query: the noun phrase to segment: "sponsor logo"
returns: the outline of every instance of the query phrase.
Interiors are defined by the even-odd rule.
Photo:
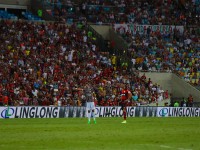
[[[168,109],[169,108],[163,108],[159,111],[159,115],[163,117],[167,116],[168,112],[169,112]]]
[[[9,107],[5,108],[1,113],[1,117],[4,118],[10,118],[13,114],[14,116],[14,109]]]
[[[177,108],[173,108],[172,110],[168,112],[168,116],[179,117],[198,117],[200,113],[200,109],[198,108],[182,107],[178,108],[177,106]]]
[[[15,111],[16,111],[15,116],[15,118],[58,118],[59,116],[59,107],[17,107]]]
[[[99,114],[99,108],[96,107],[95,110],[96,108],[95,115],[95,116]]]
[[[121,117],[123,114],[123,109],[122,111],[121,107],[96,107],[95,112],[95,116],[98,117]],[[135,107],[127,107],[127,117],[134,117],[135,115]]]

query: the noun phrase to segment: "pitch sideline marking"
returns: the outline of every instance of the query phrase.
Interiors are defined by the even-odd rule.
[[[167,149],[174,148],[166,145],[160,145],[160,147],[165,148],[169,148]],[[194,150],[192,149],[180,148],[176,148],[179,150]]]
[[[188,149],[182,148],[178,148],[178,150],[194,150],[192,149]]]
[[[194,149],[181,148],[177,148],[166,145],[157,145],[158,146],[160,146],[162,148],[171,149],[184,150],[192,150]],[[135,144],[138,145],[146,145],[157,146],[154,144]]]
[[[160,145],[160,147],[164,148],[168,148],[169,149],[173,148],[173,147],[165,145]]]

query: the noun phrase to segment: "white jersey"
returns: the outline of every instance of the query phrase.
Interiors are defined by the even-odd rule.
[[[87,110],[95,110],[95,106],[94,102],[87,102],[86,105]]]
[[[84,94],[86,98],[86,101],[89,102],[94,102],[93,93],[93,92],[92,88],[85,88],[84,90]]]

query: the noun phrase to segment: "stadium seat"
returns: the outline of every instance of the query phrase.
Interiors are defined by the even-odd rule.
[[[192,84],[195,84],[196,79],[192,79],[190,80]]]
[[[67,20],[67,24],[72,24],[73,22],[73,18],[68,18]]]
[[[199,76],[200,78],[200,73],[198,72],[196,74],[198,79]]]
[[[34,21],[40,21],[43,20],[39,17],[34,15],[30,12],[22,12],[22,14],[27,20]]]
[[[7,11],[1,10],[0,11],[0,18],[5,19],[11,19],[16,20],[19,18],[13,14],[8,13]]]

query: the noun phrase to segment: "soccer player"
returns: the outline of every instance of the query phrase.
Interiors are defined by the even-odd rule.
[[[127,123],[126,120],[126,116],[127,114],[126,109],[127,103],[131,100],[132,94],[130,90],[129,91],[127,86],[124,86],[126,87],[122,90],[120,96],[121,94],[121,108],[123,111],[123,117],[124,119],[122,123]]]
[[[95,113],[95,107],[94,100],[95,96],[94,98],[94,93],[93,88],[90,83],[87,83],[84,88],[84,92],[83,90],[85,96],[86,102],[86,108],[88,112],[88,124],[92,123],[91,122],[91,119],[89,118],[93,118],[95,124],[96,124]]]

